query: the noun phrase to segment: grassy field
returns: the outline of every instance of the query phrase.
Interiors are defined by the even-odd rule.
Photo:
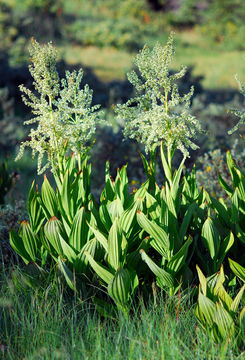
[[[215,345],[210,336],[202,330],[196,321],[188,292],[185,298],[181,298],[180,307],[177,300],[164,297],[162,293],[158,292],[154,302],[151,295],[147,305],[140,301],[138,307],[133,310],[127,319],[120,315],[116,320],[102,317],[95,311],[94,306],[90,298],[80,300],[65,289],[58,279],[47,279],[48,284],[35,290],[21,286],[14,286],[10,269],[2,268],[0,282],[1,289],[0,304],[0,357],[9,360],[23,359],[28,360],[56,360],[107,359],[116,360],[127,359],[131,360],[162,359],[191,360],[244,359],[244,353],[239,353],[235,342],[221,345]],[[19,273],[19,268],[15,268],[15,272]]]
[[[180,65],[185,65],[188,67],[193,67],[193,75],[198,76],[203,76],[203,80],[202,85],[206,88],[212,89],[229,88],[237,88],[237,84],[234,78],[234,74],[238,73],[242,79],[245,72],[245,67],[244,52],[234,51],[226,51],[217,47],[210,46],[198,31],[184,31],[180,33],[176,33],[176,56],[173,64],[173,68],[178,69]],[[62,56],[69,64],[80,64],[91,67],[99,78],[104,81],[110,81],[116,79],[124,79],[126,72],[132,68],[133,53],[129,53],[125,51],[111,48],[83,47],[71,44],[68,44],[60,49]],[[145,39],[152,46],[157,40],[165,44],[167,36],[156,39]]]

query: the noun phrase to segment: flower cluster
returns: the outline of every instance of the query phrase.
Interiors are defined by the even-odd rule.
[[[32,151],[33,157],[38,153],[38,174],[43,173],[49,166],[54,173],[57,166],[57,157],[65,151],[73,151],[75,155],[85,151],[95,132],[97,123],[100,121],[101,111],[96,111],[100,107],[99,105],[91,107],[92,97],[92,90],[86,85],[81,90],[81,83],[83,75],[83,71],[66,72],[66,77],[60,80],[56,68],[57,52],[51,43],[41,46],[37,41],[33,40],[30,48],[30,52],[32,64],[29,66],[30,72],[34,80],[33,82],[35,93],[23,86],[19,86],[23,94],[22,98],[25,104],[31,107],[35,117],[25,122],[25,124],[30,124],[37,123],[37,127],[30,129],[29,140],[22,143],[17,158],[18,160],[23,154],[25,147],[31,147]],[[44,157],[47,162],[43,165]]]
[[[235,109],[231,109],[231,112],[235,115],[241,119],[238,122],[238,123],[227,133],[231,135],[232,134],[240,128],[240,126],[245,124],[245,109],[241,110]],[[240,81],[237,75],[236,74],[236,79],[239,85],[240,91],[243,96],[245,96],[245,88],[244,84]]]
[[[192,87],[190,92],[181,97],[176,81],[184,76],[186,72],[186,68],[182,67],[179,72],[171,74],[169,69],[173,59],[175,51],[173,44],[173,34],[171,34],[165,47],[162,47],[159,43],[154,47],[152,51],[146,45],[143,49],[135,58],[134,63],[138,69],[138,72],[133,71],[128,74],[128,79],[135,88],[136,96],[128,101],[127,103],[118,105],[116,109],[118,117],[124,120],[125,124],[124,135],[144,144],[146,152],[154,150],[162,141],[170,151],[177,149],[181,150],[184,156],[189,156],[188,148],[196,149],[197,145],[192,140],[196,135],[202,131],[198,120],[189,113],[190,101],[194,90]]]

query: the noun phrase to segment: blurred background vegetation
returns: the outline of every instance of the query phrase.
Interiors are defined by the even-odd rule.
[[[228,175],[225,166],[225,151],[230,147],[242,167],[245,159],[242,142],[233,135],[229,137],[226,132],[237,122],[228,109],[245,107],[233,74],[238,73],[241,80],[245,79],[245,44],[244,40],[245,26],[245,0],[57,0],[0,0],[0,151],[0,188],[2,201],[17,208],[17,212],[23,213],[19,204],[26,196],[32,181],[36,177],[36,161],[31,159],[28,151],[20,162],[14,162],[19,143],[27,136],[27,126],[23,127],[23,121],[31,117],[28,109],[22,104],[18,85],[23,84],[30,88],[32,83],[28,69],[28,45],[32,36],[41,43],[52,40],[60,52],[59,71],[62,76],[65,69],[78,69],[82,67],[85,73],[84,80],[94,91],[94,103],[100,103],[105,110],[106,120],[112,125],[101,127],[98,132],[96,142],[91,154],[94,172],[94,190],[96,194],[103,182],[105,161],[110,159],[112,171],[127,162],[130,180],[135,184],[142,179],[143,171],[137,145],[132,142],[122,140],[122,124],[115,121],[112,109],[114,104],[124,101],[132,94],[132,89],[126,78],[126,72],[132,68],[132,58],[146,44],[153,46],[157,40],[164,45],[171,29],[175,31],[176,55],[173,71],[182,64],[188,66],[188,72],[181,84],[183,94],[194,83],[195,89],[192,105],[192,111],[200,120],[207,133],[199,139],[200,150],[195,152],[187,163],[189,167],[197,163],[199,184],[208,186],[211,192],[223,196],[216,179],[218,170]]]

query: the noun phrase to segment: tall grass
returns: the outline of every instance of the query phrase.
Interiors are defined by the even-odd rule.
[[[190,299],[190,290],[180,302],[164,297],[163,293],[159,292],[150,298],[146,305],[141,299],[138,306],[134,308],[127,319],[120,315],[117,320],[102,317],[95,309],[91,299],[82,300],[69,296],[69,291],[59,283],[58,278],[48,279],[46,286],[40,287],[35,290],[22,286],[17,282],[13,280],[13,273],[18,274],[21,270],[20,265],[8,267],[2,265],[0,280],[0,358],[12,360],[25,359],[25,360],[44,359],[50,360],[65,359],[77,360],[84,359],[131,359],[189,359],[243,359],[245,355],[240,353],[235,343],[227,343],[223,345],[215,345],[210,336],[203,331],[196,322]]]

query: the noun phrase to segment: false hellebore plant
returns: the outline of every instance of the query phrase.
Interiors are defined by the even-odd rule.
[[[74,288],[73,275],[69,268],[78,273],[86,273],[88,261],[84,254],[85,250],[93,254],[100,250],[101,246],[94,236],[88,225],[96,222],[91,210],[95,205],[90,192],[90,179],[91,167],[87,163],[87,153],[101,115],[98,111],[99,105],[91,107],[92,97],[92,90],[86,85],[81,90],[82,71],[66,72],[66,77],[60,80],[56,67],[57,53],[51,43],[42,46],[33,39],[30,49],[31,60],[30,71],[33,78],[34,92],[23,86],[20,87],[25,104],[31,107],[34,115],[33,119],[26,122],[26,124],[37,124],[36,129],[32,128],[29,135],[29,140],[21,144],[20,152],[17,158],[22,157],[25,147],[31,147],[33,156],[38,155],[38,175],[50,167],[55,179],[57,190],[53,189],[45,174],[41,194],[32,183],[27,203],[30,222],[22,222],[18,234],[13,231],[9,234],[11,245],[27,264],[31,262],[43,265],[49,260],[53,259],[60,266],[70,286]]]
[[[37,128],[30,131],[30,140],[22,144],[19,157],[23,154],[25,146],[31,147],[34,155],[38,152],[38,173],[42,173],[50,166],[58,189],[53,189],[45,175],[41,193],[36,190],[33,182],[27,202],[30,223],[22,222],[18,234],[12,230],[10,237],[11,245],[27,264],[34,263],[40,275],[46,275],[43,266],[49,261],[55,263],[64,275],[68,284],[73,290],[84,289],[84,283],[95,278],[91,272],[90,266],[98,276],[119,309],[127,314],[130,301],[138,285],[138,277],[135,270],[141,260],[139,253],[140,248],[147,249],[148,239],[143,239],[140,235],[141,230],[136,219],[136,211],[142,208],[142,202],[148,186],[148,181],[134,194],[130,197],[127,191],[128,180],[125,166],[119,171],[114,182],[111,178],[108,163],[106,167],[105,189],[102,193],[100,207],[94,200],[90,192],[90,167],[87,163],[87,145],[93,135],[101,113],[96,112],[99,106],[91,108],[92,92],[86,84],[83,90],[79,88],[83,72],[66,73],[66,78],[60,81],[56,68],[56,53],[51,44],[41,46],[34,40],[30,50],[32,61],[30,70],[34,80],[35,94],[22,86],[23,98],[25,103],[33,108],[34,118],[26,123],[37,123]],[[48,163],[42,166],[44,158]],[[71,156],[65,156],[71,152]]]
[[[124,135],[141,143],[145,146],[146,153],[150,152],[150,162],[142,155],[143,164],[150,183],[149,190],[146,195],[146,205],[148,217],[139,210],[137,214],[137,219],[140,226],[151,237],[151,245],[162,257],[160,267],[142,250],[142,258],[156,276],[158,285],[173,294],[178,289],[177,274],[183,279],[184,275],[190,272],[188,265],[190,258],[186,261],[189,247],[192,242],[192,238],[189,229],[192,219],[196,217],[196,223],[203,223],[203,219],[198,222],[198,218],[204,216],[202,206],[204,199],[203,193],[199,194],[195,181],[195,171],[192,176],[184,178],[180,184],[181,175],[185,160],[189,155],[189,149],[196,149],[197,145],[193,141],[202,130],[197,119],[190,114],[190,103],[193,92],[193,86],[187,95],[180,95],[176,81],[184,76],[187,69],[183,67],[179,72],[171,74],[169,69],[174,57],[173,33],[171,34],[165,47],[158,44],[151,50],[146,45],[133,61],[138,69],[128,74],[128,78],[134,87],[136,95],[124,104],[118,105],[116,109],[118,117],[124,120],[125,124]],[[161,191],[155,182],[156,152],[159,147],[166,182]],[[177,171],[173,173],[172,166],[173,155],[178,148],[183,153],[183,159]]]

